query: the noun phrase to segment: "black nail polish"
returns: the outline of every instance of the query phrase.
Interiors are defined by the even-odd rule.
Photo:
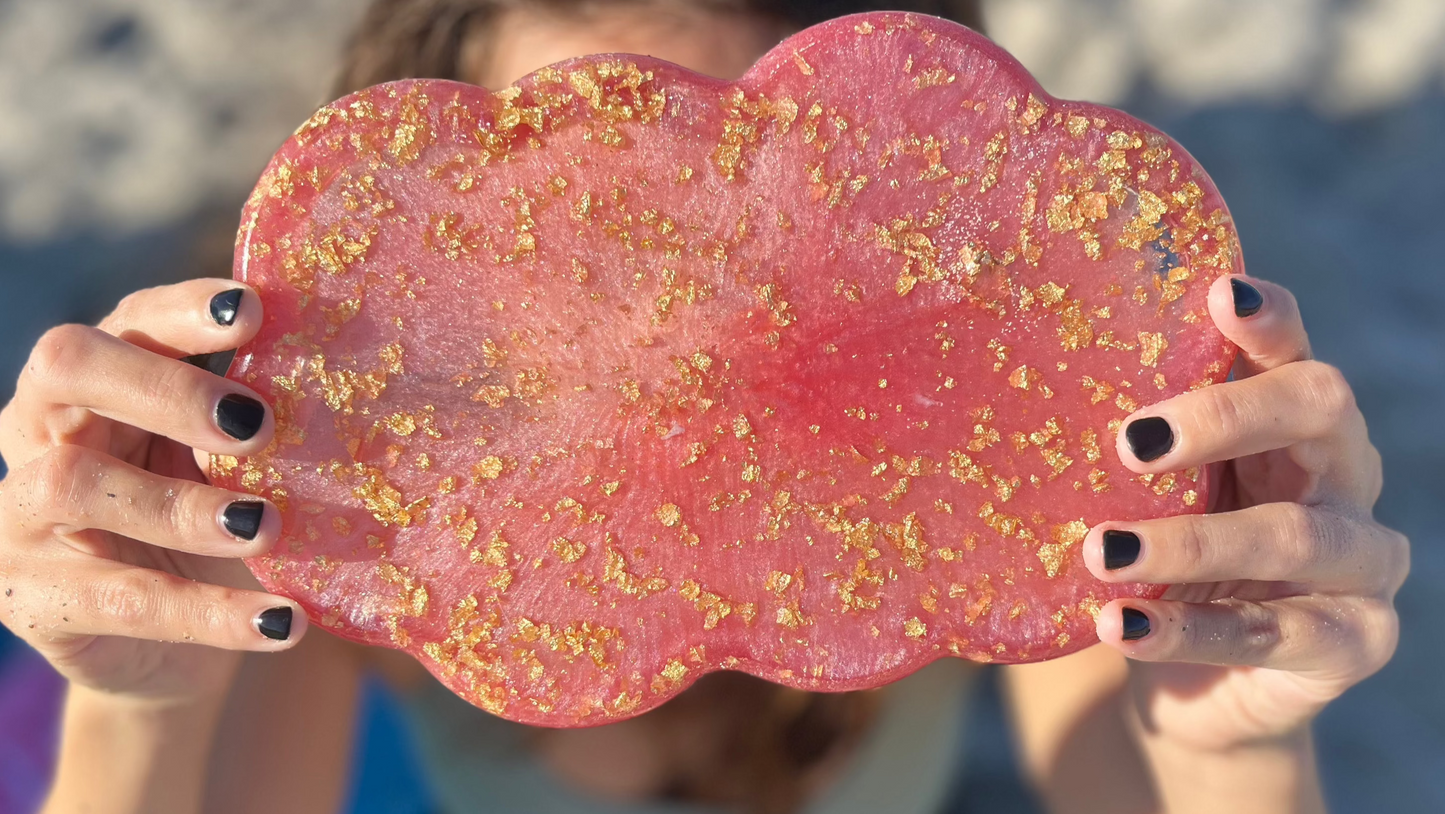
[[[1143,638],[1150,633],[1150,623],[1147,615],[1133,608],[1125,607],[1122,611],[1123,632],[1122,637],[1125,641],[1135,641]],[[286,610],[289,624],[289,609]]]
[[[1131,422],[1126,429],[1126,440],[1133,454],[1142,462],[1151,462],[1165,455],[1173,448],[1175,440],[1169,423],[1161,417],[1146,417]]]
[[[227,395],[220,400],[215,411],[215,420],[220,429],[235,439],[243,441],[251,439],[260,429],[265,420],[265,407],[258,400],[238,395]]]
[[[230,504],[224,511],[222,516],[223,524],[227,531],[233,535],[245,541],[251,541],[256,538],[264,515],[265,505],[262,501],[237,501]]]
[[[1236,316],[1240,318],[1246,318],[1254,315],[1262,309],[1264,302],[1262,294],[1255,286],[1236,278],[1230,280]]]
[[[218,376],[224,376],[228,371],[235,354],[234,350],[183,357],[179,360]]]
[[[266,637],[273,640],[283,641],[289,638],[294,610],[288,606],[283,606],[269,609],[261,613],[256,621],[257,628]]]
[[[1141,548],[1141,542],[1139,536],[1132,532],[1120,530],[1106,530],[1103,534],[1103,556],[1106,569],[1111,571],[1126,567],[1134,563],[1138,558]]]
[[[213,320],[219,325],[228,327],[233,325],[237,317],[240,304],[245,291],[244,289],[232,289],[213,296],[210,302],[210,313]]]

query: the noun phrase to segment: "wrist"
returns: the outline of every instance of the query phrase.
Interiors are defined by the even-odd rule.
[[[1136,721],[1134,727],[1159,792],[1164,811],[1170,814],[1190,814],[1225,811],[1241,814],[1324,814],[1325,808],[1320,787],[1312,735],[1307,725],[1285,734],[1224,747],[1201,747],[1149,732]]]
[[[73,684],[68,693],[62,727],[61,754],[46,812],[148,812],[175,814],[199,812],[211,747],[225,701],[224,695],[181,699],[140,697],[109,693]]]

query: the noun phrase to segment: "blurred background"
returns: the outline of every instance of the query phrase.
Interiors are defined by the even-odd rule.
[[[1445,554],[1441,505],[1445,500],[1445,33],[1445,0],[985,0],[987,30],[1058,96],[1115,105],[1171,133],[1204,164],[1232,206],[1251,273],[1290,286],[1298,296],[1318,356],[1346,371],[1384,457],[1387,485],[1377,515],[1413,538],[1415,565],[1399,600],[1403,629],[1399,652],[1389,667],[1328,708],[1317,725],[1327,795],[1334,811],[1438,814],[1445,804]],[[325,101],[340,46],[366,4],[362,0],[0,0],[0,401],[8,400],[20,367],[39,333],[63,321],[94,322],[130,290],[202,275],[226,275],[239,207],[271,153],[310,112]],[[405,750],[405,733],[383,692],[368,694],[366,739],[358,749],[354,812],[425,812],[430,805]],[[993,690],[970,714],[971,747],[952,813],[1022,814],[1039,810],[1019,782]],[[58,688],[0,628],[0,733],[46,728],[59,701]],[[43,748],[0,742],[0,814],[28,812],[47,766]]]

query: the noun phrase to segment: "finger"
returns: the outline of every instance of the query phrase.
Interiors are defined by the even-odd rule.
[[[100,329],[135,345],[171,358],[178,358],[233,350],[252,338],[263,324],[263,311],[260,298],[245,284],[230,280],[207,278],[142,290],[125,297],[113,312],[99,323]]]
[[[22,432],[42,436],[45,444],[71,443],[85,424],[83,410],[210,452],[242,456],[262,451],[271,438],[274,422],[270,409],[248,388],[186,364],[151,353],[96,328],[68,324],[48,331],[36,346],[17,386],[19,410],[14,418]]]
[[[256,557],[271,549],[280,536],[281,520],[275,507],[252,496],[220,489],[191,481],[166,478],[122,462],[93,449],[77,446],[60,446],[8,477],[5,526],[25,532],[32,541],[89,530],[105,531],[164,548],[215,557]]]
[[[1091,572],[1104,582],[1169,584],[1221,582],[1240,580],[1296,582],[1358,593],[1393,595],[1403,581],[1409,566],[1408,544],[1403,536],[1375,523],[1326,509],[1291,503],[1269,503],[1229,513],[1180,516],[1126,523],[1107,523],[1094,527],[1085,540],[1084,559]]]
[[[1127,418],[1115,441],[1123,464],[1137,473],[1162,473],[1299,445],[1289,453],[1315,483],[1299,484],[1301,492],[1311,492],[1319,485],[1327,495],[1369,505],[1378,480],[1378,455],[1369,443],[1365,421],[1356,404],[1352,390],[1338,369],[1320,362],[1304,361],[1260,373],[1250,378],[1191,391],[1140,410]]]
[[[1226,337],[1241,349],[1236,364],[1236,378],[1244,378],[1294,362],[1311,358],[1310,345],[1295,297],[1284,287],[1265,281],[1238,275],[1218,278],[1212,285],[1208,297],[1208,307],[1215,324]]]
[[[288,649],[304,636],[308,626],[305,614],[295,602],[275,595],[192,581],[167,573],[74,554],[27,565],[28,583],[11,587],[0,608],[7,626],[34,644],[90,636],[115,636],[154,641],[197,643],[231,650],[274,651]]]
[[[1101,640],[1134,660],[1156,662],[1182,662],[1223,666],[1246,666],[1347,677],[1357,680],[1378,670],[1392,656],[1398,637],[1398,619],[1391,602],[1375,598],[1303,596],[1260,602],[1226,599],[1208,603],[1191,603],[1163,600],[1118,599],[1106,605],[1099,615],[1097,630]]]

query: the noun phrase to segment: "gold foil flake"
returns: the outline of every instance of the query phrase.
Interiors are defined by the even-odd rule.
[[[658,507],[654,514],[655,518],[665,526],[671,528],[677,526],[681,521],[681,514],[679,509],[675,504],[669,503]]]
[[[1140,352],[1140,363],[1147,367],[1156,367],[1160,357],[1168,348],[1168,341],[1161,333],[1139,332],[1138,337]]]
[[[641,392],[639,383],[635,380],[631,379],[625,379],[617,386],[625,402],[630,403],[637,403],[641,398]]]
[[[238,458],[234,456],[214,454],[211,457],[211,470],[213,477],[223,478],[231,475],[240,462]]]
[[[1187,506],[1195,506],[1198,500],[1198,494],[1193,490],[1187,490],[1181,495],[1182,502]]]
[[[927,632],[927,625],[917,617],[913,617],[904,622],[903,631],[908,638],[916,640],[922,638]]]
[[[941,66],[936,66],[924,69],[913,75],[912,80],[915,90],[921,90],[937,86],[944,86],[954,83],[958,77]]]
[[[1138,195],[1138,216],[1128,222],[1118,240],[1119,245],[1138,251],[1144,245],[1160,238],[1165,230],[1160,224],[1163,217],[1168,211],[1168,204],[1162,199],[1147,190],[1141,190]]]
[[[756,616],[756,606],[752,603],[740,603],[728,600],[715,593],[708,591],[696,581],[690,579],[684,581],[677,591],[683,599],[693,603],[695,609],[704,614],[704,630],[712,630],[723,620],[735,613],[749,626]]]
[[[988,474],[986,468],[974,462],[967,454],[957,451],[950,451],[949,474],[961,483],[973,482],[986,488],[990,485]]]
[[[1070,136],[1077,138],[1081,138],[1087,133],[1089,126],[1089,122],[1087,117],[1071,114],[1066,121],[1066,128]]]
[[[659,674],[655,676],[651,684],[651,688],[654,693],[660,693],[669,691],[679,686],[687,674],[688,669],[681,660],[673,659],[667,663]]]
[[[505,363],[508,357],[508,353],[497,345],[492,339],[485,339],[482,343],[481,348],[482,356],[484,365],[489,368],[495,368],[500,366]]]
[[[667,589],[670,583],[660,576],[640,577],[630,573],[625,557],[614,548],[610,547],[606,549],[606,561],[604,566],[603,581],[614,585],[624,593],[639,599]]]
[[[899,553],[907,567],[915,571],[923,571],[927,565],[927,555],[930,549],[925,539],[922,524],[916,513],[909,513],[902,523],[890,523],[883,526],[883,535]]]
[[[812,624],[812,620],[802,612],[796,601],[777,607],[775,615],[775,624],[790,629],[795,629]]]
[[[780,571],[771,571],[765,580],[764,585],[765,590],[780,596],[791,586],[794,580],[794,576]]]
[[[385,367],[386,373],[400,375],[404,373],[403,360],[404,350],[399,343],[391,343],[380,348],[378,355]]]
[[[559,629],[548,623],[539,624],[525,617],[518,620],[515,634],[511,637],[514,642],[531,643],[540,642],[570,662],[586,655],[598,669],[614,669],[609,650],[615,651],[624,647],[620,629],[606,627],[587,621],[574,622]]]
[[[317,270],[336,277],[343,275],[365,259],[380,228],[374,224],[362,230],[351,219],[344,219],[328,228],[318,236],[314,234],[307,236],[297,249],[287,251],[282,258],[281,275],[294,287],[303,292],[309,292],[313,287]]]
[[[1107,400],[1115,393],[1115,388],[1108,383],[1096,380],[1093,377],[1085,375],[1081,380],[1083,389],[1095,391],[1090,396],[1090,404],[1098,404]]]
[[[424,497],[409,504],[403,504],[401,493],[388,482],[381,470],[367,466],[364,470],[364,478],[362,484],[353,488],[353,494],[360,499],[365,507],[379,523],[385,527],[396,526],[406,528],[414,522],[419,522],[421,514],[429,504],[429,499]]]
[[[735,437],[739,439],[744,439],[750,437],[753,433],[752,427],[746,415],[740,414],[733,419],[732,430]]]
[[[1042,381],[1042,373],[1036,369],[1030,368],[1026,365],[1021,365],[1010,374],[1008,382],[1011,387],[1026,391]]]
[[[504,468],[504,462],[500,457],[493,455],[485,457],[472,467],[472,478],[474,483],[478,483],[483,480],[495,480],[503,474]]]
[[[404,166],[416,160],[424,149],[431,144],[435,136],[423,112],[429,104],[429,98],[416,87],[407,94],[402,101],[392,128],[393,135],[386,151],[396,160],[397,166]]]
[[[980,180],[979,189],[980,193],[985,193],[998,183],[1001,177],[1004,157],[1008,153],[1007,133],[1001,131],[993,136],[986,144],[984,150],[985,170]]]
[[[382,581],[401,588],[401,613],[405,615],[421,617],[426,615],[429,599],[429,593],[426,587],[410,575],[405,567],[399,567],[383,561],[377,568],[377,575]]]
[[[802,75],[810,77],[814,75],[814,69],[806,60],[800,52],[794,51],[792,55],[792,59]]]
[[[483,385],[471,397],[472,401],[484,403],[489,407],[494,409],[502,407],[506,400],[512,396],[511,388],[501,385]]]
[[[586,544],[579,541],[573,541],[563,537],[557,537],[552,542],[552,549],[555,555],[565,563],[571,564],[581,559],[586,553],[588,548]]]
[[[1059,476],[1073,463],[1073,459],[1062,452],[1062,441],[1057,448],[1043,448],[1039,450],[1041,456],[1050,468],[1051,472],[1048,479],[1051,481]]]
[[[384,421],[387,427],[394,433],[400,436],[404,437],[412,435],[416,430],[418,425],[414,416],[404,413],[399,413],[388,417]]]
[[[1000,372],[1008,361],[1011,351],[1010,347],[1002,344],[998,339],[990,339],[987,344],[987,348],[993,352],[996,360],[993,366],[994,372]]]
[[[1053,542],[1039,546],[1037,556],[1044,565],[1047,576],[1052,578],[1057,576],[1071,547],[1081,542],[1087,535],[1089,527],[1082,519],[1054,526],[1051,533]]]
[[[358,297],[340,302],[333,308],[321,306],[321,311],[327,326],[325,335],[328,339],[333,338],[339,333],[340,328],[356,316],[359,312],[362,302]]]

